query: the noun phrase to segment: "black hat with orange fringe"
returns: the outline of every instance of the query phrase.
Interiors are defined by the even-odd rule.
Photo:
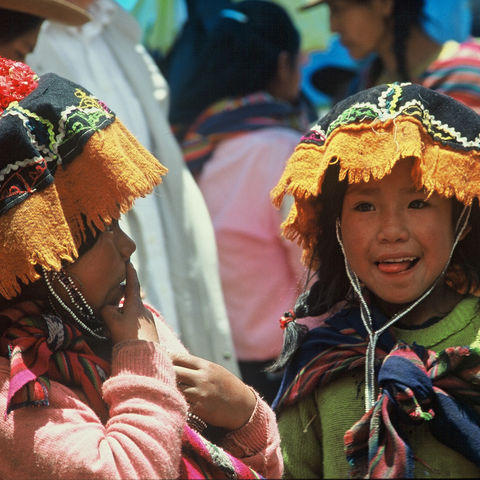
[[[395,83],[375,87],[362,91],[336,104],[301,140],[288,162],[281,178],[271,193],[273,203],[279,207],[285,195],[293,195],[294,203],[287,218],[282,225],[284,235],[291,240],[296,239],[303,247],[303,261],[314,269],[318,268],[318,259],[313,258],[317,239],[322,232],[317,218],[318,208],[325,208],[329,199],[322,197],[322,185],[327,169],[333,164],[339,164],[338,181],[347,180],[349,184],[366,182],[370,179],[380,179],[389,174],[396,163],[403,158],[413,158],[412,177],[417,188],[449,198],[454,198],[466,205],[470,205],[474,198],[480,198],[480,117],[474,111],[450,97],[416,84],[404,83]]]
[[[147,195],[160,182],[167,169],[152,156],[121,123],[107,106],[80,86],[54,74],[46,74],[39,78],[27,65],[0,57],[0,296],[11,299],[21,291],[21,287],[40,278],[40,267],[46,270],[60,270],[63,261],[74,262],[78,255],[78,249],[87,238],[88,230],[93,234],[131,208],[136,198]]]

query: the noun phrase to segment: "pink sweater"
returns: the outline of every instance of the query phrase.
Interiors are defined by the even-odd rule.
[[[108,405],[110,418],[104,425],[86,401],[82,393],[52,380],[49,392],[50,405],[46,407],[29,407],[16,410],[0,420],[0,478],[31,479],[149,479],[178,478],[181,453],[181,436],[186,417],[187,405],[181,393],[177,390],[173,368],[165,348],[171,350],[168,339],[164,337],[165,342],[161,344],[142,341],[130,341],[116,345],[113,352],[111,377],[103,384],[103,398]],[[221,446],[264,476],[280,478],[283,468],[275,416],[269,407],[257,396],[257,404],[250,420],[245,426],[227,435]],[[9,361],[0,356],[0,411],[5,413],[9,379]]]

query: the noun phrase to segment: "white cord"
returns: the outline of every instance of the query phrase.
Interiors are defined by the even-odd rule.
[[[375,350],[378,339],[383,332],[408,313],[431,293],[446,272],[452,258],[454,250],[461,238],[467,226],[471,211],[471,206],[465,205],[458,220],[455,228],[456,236],[447,261],[442,271],[429,288],[416,300],[403,310],[397,313],[387,322],[382,327],[375,331],[369,309],[361,290],[361,285],[358,277],[349,265],[340,233],[341,230],[339,217],[336,220],[336,236],[344,258],[346,272],[353,289],[359,298],[361,318],[366,330],[368,334],[368,343],[366,351],[365,380],[365,411],[370,410],[375,403]]]

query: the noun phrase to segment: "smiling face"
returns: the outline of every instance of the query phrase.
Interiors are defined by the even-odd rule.
[[[416,191],[411,176],[412,161],[403,159],[394,167],[391,174],[378,181],[371,180],[366,183],[349,185],[343,201],[341,221],[341,230],[346,256],[350,265],[361,281],[381,300],[389,304],[400,305],[414,301],[430,287],[446,265],[454,239],[452,220],[452,201],[433,194],[429,197],[422,191]]]
[[[124,293],[124,287],[121,283],[125,280],[126,272],[126,265],[136,248],[135,244],[119,226],[115,220],[98,237],[93,246],[74,263],[64,268],[73,278],[86,300],[97,314],[104,305],[118,305]]]
[[[392,2],[389,0],[368,0],[364,1],[354,0],[327,0],[330,12],[330,28],[332,32],[339,34],[341,43],[347,48],[352,58],[359,60],[364,58],[390,43],[393,37],[390,21]]]

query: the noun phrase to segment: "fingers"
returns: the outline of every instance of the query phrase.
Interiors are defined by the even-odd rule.
[[[187,368],[174,365],[174,371],[176,375],[177,385],[188,386],[194,386],[196,382],[196,375],[194,374],[198,371]]]
[[[101,311],[101,315],[110,331],[112,340],[114,344],[122,341],[136,339],[158,342],[158,334],[152,312],[145,307],[142,301],[140,291],[140,286],[136,271],[131,262],[126,262],[126,269],[125,301],[121,309],[115,306],[105,306]]]
[[[124,309],[128,309],[132,305],[138,306],[139,303],[142,303],[141,296],[140,285],[137,273],[132,263],[129,260],[126,264],[126,283],[125,290]]]
[[[202,368],[205,364],[205,360],[199,357],[186,353],[172,353],[170,356],[174,366],[181,366],[189,369],[198,370]]]

